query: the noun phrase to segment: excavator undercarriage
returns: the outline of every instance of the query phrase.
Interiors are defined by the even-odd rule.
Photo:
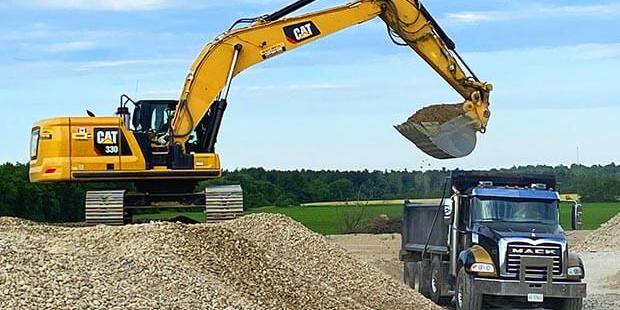
[[[87,225],[122,225],[135,222],[134,215],[144,210],[160,212],[170,210],[186,212],[191,211],[202,211],[205,217],[198,219],[202,222],[213,223],[234,219],[243,214],[243,192],[240,185],[228,185],[226,186],[212,186],[198,192],[162,192],[158,193],[140,192],[134,192],[125,190],[92,191],[86,192],[85,205],[85,221]]]

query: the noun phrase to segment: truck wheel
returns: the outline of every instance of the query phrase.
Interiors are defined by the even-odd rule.
[[[582,308],[582,298],[569,298],[561,300],[560,300],[558,304],[555,309],[558,310],[581,310]]]
[[[450,303],[450,299],[447,297],[441,295],[441,289],[445,282],[445,268],[443,268],[439,256],[435,256],[432,260],[431,264],[430,285],[430,299],[437,304],[442,305],[446,305]]]
[[[483,296],[480,294],[476,294],[474,288],[474,277],[466,273],[464,267],[460,268],[457,278],[456,291],[456,310],[481,310],[482,308]]]
[[[430,292],[431,292],[430,284],[431,280],[430,264],[427,260],[423,260],[418,262],[416,276],[418,283],[418,292],[427,298],[431,298]]]

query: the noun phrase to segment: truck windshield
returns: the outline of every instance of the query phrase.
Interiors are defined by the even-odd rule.
[[[537,223],[553,225],[558,225],[558,206],[557,201],[543,200],[532,200],[482,197],[474,197],[472,207],[472,222],[478,222],[499,221],[525,223]]]

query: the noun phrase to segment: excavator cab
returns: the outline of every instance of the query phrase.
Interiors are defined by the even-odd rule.
[[[168,132],[171,118],[178,102],[177,100],[142,100],[135,103],[132,121],[131,122],[136,132],[152,132],[156,134],[164,134]]]

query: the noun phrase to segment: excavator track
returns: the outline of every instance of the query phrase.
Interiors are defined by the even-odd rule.
[[[97,225],[101,224],[106,225],[124,225],[125,221],[125,211],[124,204],[125,190],[113,190],[109,191],[90,191],[86,193],[85,206],[85,220],[87,225]]]
[[[207,223],[217,223],[235,219],[243,215],[243,193],[241,185],[209,186],[202,192],[193,193],[159,194],[128,192],[124,190],[90,191],[86,193],[85,206],[85,221],[87,225],[102,225],[119,226],[132,222],[132,215],[135,210],[144,209],[191,209],[202,208],[204,212]]]
[[[205,190],[206,208],[205,206],[206,223],[216,223],[231,220],[239,217],[243,215],[243,192],[241,186],[237,185],[226,185],[224,186],[217,186],[207,187]]]

